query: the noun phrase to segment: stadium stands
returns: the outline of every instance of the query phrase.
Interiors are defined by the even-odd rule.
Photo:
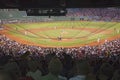
[[[0,80],[120,80],[120,39],[117,39],[112,41],[108,41],[103,44],[96,46],[91,46],[87,45],[83,47],[69,48],[44,48],[37,46],[32,46],[24,44],[22,44],[8,38],[4,35],[0,35]],[[60,17],[51,17],[52,20],[59,20],[57,21],[64,20],[71,20],[71,18],[75,18],[75,20],[79,20],[79,18],[83,18],[85,20],[93,20],[114,21],[119,21],[120,17],[120,9],[116,8],[100,9],[93,9],[89,8],[91,9],[68,9],[68,14],[65,16],[58,18]],[[26,13],[23,11],[8,11],[0,11],[0,19],[2,20],[7,19],[5,20],[18,19],[27,20],[44,21],[50,19],[47,17],[27,17]]]
[[[52,19],[51,20],[55,21],[59,21],[64,20],[62,21],[67,20],[72,20],[74,17],[74,20],[82,20],[80,19],[85,20],[96,20],[101,21],[99,20],[103,21],[101,20],[106,21],[119,21],[120,19],[120,14],[119,16],[120,12],[120,9],[118,8],[78,8],[72,9],[74,8],[69,8],[67,9],[68,13],[67,12],[66,16],[59,16],[61,17],[57,16],[53,16],[49,17]],[[0,19],[11,19],[26,20],[41,21],[43,21],[48,20],[49,22],[49,18],[48,16],[40,16],[38,17],[34,16],[30,16],[28,17],[25,11],[14,10],[12,11],[7,12],[9,11],[0,11]]]
[[[37,67],[41,71],[43,75],[45,75],[49,72],[47,66],[49,62],[52,58],[53,56],[57,56],[62,62],[63,66],[63,70],[62,70],[61,74],[57,73],[65,80],[66,80],[70,78],[70,80],[74,80],[77,78],[79,79],[76,80],[80,80],[79,78],[81,78],[83,77],[79,75],[83,75],[86,76],[82,79],[81,80],[85,80],[87,79],[83,79],[90,73],[91,73],[95,75],[92,78],[96,75],[97,76],[99,76],[99,74],[96,74],[99,70],[101,71],[102,67],[101,68],[101,69],[99,68],[102,64],[103,63],[107,62],[108,63],[107,68],[104,68],[105,66],[103,68],[108,72],[112,70],[112,72],[111,74],[106,76],[103,72],[100,72],[100,77],[101,75],[111,79],[112,76],[114,71],[118,69],[119,69],[120,65],[119,60],[120,54],[119,56],[120,50],[120,39],[109,42],[106,42],[105,44],[97,46],[93,46],[93,47],[88,46],[77,48],[70,48],[72,49],[66,48],[43,48],[35,46],[31,46],[18,43],[6,37],[1,35],[0,38],[0,49],[1,69],[5,68],[5,72],[6,70],[10,72],[11,72],[11,69],[14,72],[12,72],[14,76],[20,76],[18,77],[16,78],[24,77],[28,69],[27,65],[24,65],[26,63],[29,63],[27,62],[31,60],[35,61],[29,64],[31,65],[35,65],[32,67]],[[89,72],[89,71],[88,67],[87,70],[85,67],[86,66],[80,66],[83,65],[81,61],[85,62],[83,61],[86,59],[87,59],[89,63],[89,68],[90,66],[92,70],[89,70],[92,72]],[[51,77],[51,79],[50,80],[54,80],[52,79],[58,80],[59,77],[54,76],[50,74],[49,75],[43,78],[41,77],[42,80],[49,80],[49,77]],[[79,61],[80,59],[80,63],[79,67],[76,70],[75,65],[75,63],[78,64],[79,62],[76,63],[76,61]],[[55,69],[58,70],[56,66],[55,67],[55,63],[51,69],[56,72]],[[26,52],[31,54],[25,57],[19,57],[22,56],[24,54],[26,54]],[[36,73],[31,74],[32,76],[30,77],[34,78],[36,76],[37,78],[37,75],[33,75]],[[6,64],[11,67],[10,69],[7,69],[7,67],[5,67]],[[115,67],[113,68],[109,70],[108,67],[109,66]],[[26,61],[23,61],[22,64],[20,62],[21,60],[25,60]],[[4,67],[2,63],[5,63]],[[13,70],[17,68],[19,70]],[[18,71],[17,74],[14,71]],[[79,73],[78,70],[78,69],[80,69]],[[73,71],[71,71],[72,69],[73,67]],[[8,61],[9,61],[11,62],[8,63]],[[50,65],[53,64],[52,62]],[[22,68],[20,67],[24,67],[25,68]],[[4,61],[8,60],[5,62]],[[88,69],[87,73],[86,72]],[[73,77],[74,76],[75,76],[77,77]],[[9,59],[8,57],[9,55]],[[11,61],[12,59],[12,63]],[[37,64],[36,62],[37,60]],[[14,66],[16,65],[16,67]],[[77,72],[75,71],[77,70]],[[34,80],[36,80],[35,78]],[[101,80],[103,80],[102,78]],[[84,71],[81,71],[82,70]]]

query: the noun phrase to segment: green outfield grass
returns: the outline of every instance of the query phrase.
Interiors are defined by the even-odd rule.
[[[38,44],[49,46],[64,46],[62,47],[70,46],[74,46],[82,44],[87,44],[92,42],[97,41],[98,38],[102,39],[106,39],[116,35],[118,35],[120,34],[119,29],[120,31],[120,23],[116,22],[106,22],[88,21],[59,21],[55,22],[49,22],[31,23],[26,23],[12,24],[8,24],[4,25],[7,27],[9,26],[8,32],[12,35],[25,40]],[[61,36],[62,40],[60,42],[57,38]],[[25,34],[26,31],[26,36]]]

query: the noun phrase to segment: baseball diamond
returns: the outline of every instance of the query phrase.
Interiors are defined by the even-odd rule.
[[[0,80],[120,80],[120,7],[109,7],[107,8],[66,8],[62,10],[58,8],[42,9],[26,9],[23,11],[20,9],[0,9]],[[62,13],[66,11],[64,16],[60,15],[60,16],[54,14],[61,12]],[[49,15],[38,15],[42,12],[49,13]],[[37,5],[33,2],[37,0],[31,0],[35,5]],[[108,0],[101,0],[103,1],[108,2]],[[34,12],[39,14],[33,14]],[[31,13],[34,16],[30,16]],[[60,0],[56,0],[59,2]]]
[[[41,47],[78,47],[88,45],[96,45],[103,44],[106,40],[108,41],[116,39],[120,37],[120,31],[119,33],[120,27],[119,28],[120,24],[119,22],[114,22],[96,21],[56,21],[52,22],[47,22],[29,23],[24,23],[4,24],[4,30],[0,32],[1,33],[5,34],[9,38],[24,44],[40,46]]]

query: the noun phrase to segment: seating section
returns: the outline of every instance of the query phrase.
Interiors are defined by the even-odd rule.
[[[0,33],[0,80],[120,80],[120,39],[118,39],[111,41],[107,41],[103,44],[95,46],[86,46],[74,48],[45,48],[37,46],[28,45],[22,44],[10,39],[4,35]],[[40,17],[30,16],[28,17],[25,11],[0,11],[0,19],[3,20],[12,20],[10,19],[17,20],[25,20],[29,22],[29,20],[34,21],[51,21],[58,20],[56,21],[67,20],[81,20],[79,19],[86,20],[90,20],[95,21],[93,20],[112,21],[120,21],[120,10],[119,8],[115,8],[99,9],[100,8],[95,9],[91,8],[87,9],[76,8],[78,9],[68,9],[68,12],[66,16],[58,17],[54,17],[53,15],[50,19],[48,16],[38,16]]]
[[[11,40],[4,35],[0,35],[0,79],[3,80],[119,80],[120,74],[119,75],[120,61],[120,39],[117,39],[98,46],[89,46],[74,48],[45,48],[34,46],[32,46],[21,44],[15,41]]]
[[[13,19],[26,20],[41,21],[52,21],[50,20],[54,21],[52,20],[57,21],[61,21],[62,19],[62,21],[66,20],[64,21],[69,20],[95,20],[100,21],[98,20],[111,21],[119,21],[120,19],[120,14],[119,16],[120,12],[120,9],[118,8],[69,8],[68,7],[66,16],[59,16],[61,17],[57,16],[51,16],[49,19],[49,16],[27,16],[27,15],[25,11],[14,10],[16,11],[0,11],[0,19]]]

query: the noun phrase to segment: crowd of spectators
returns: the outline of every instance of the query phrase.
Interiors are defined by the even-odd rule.
[[[15,41],[8,38],[4,35],[0,35],[0,76],[1,80],[119,80],[120,78],[120,69],[119,71],[120,65],[120,39],[117,39],[112,41],[108,41],[101,45],[95,46],[89,46],[87,45],[83,47],[73,48],[44,48],[37,46],[32,46],[24,44],[21,44]]]
[[[32,46],[24,44],[21,44],[15,41],[8,38],[4,35],[0,35],[0,55],[7,55],[16,56],[14,57],[19,56],[23,54],[28,51],[33,54],[30,55],[43,56],[44,56],[51,53],[56,53],[57,56],[61,56],[63,52],[64,53],[71,55],[74,58],[78,58],[78,59],[82,57],[90,56],[90,57],[94,55],[98,56],[99,57],[104,57],[106,55],[117,55],[117,53],[120,53],[120,39],[117,39],[112,41],[108,41],[101,45],[95,46],[89,46],[87,45],[83,47],[73,48],[44,48],[37,46]]]
[[[120,9],[118,8],[77,8],[73,9],[71,8],[67,10],[69,11],[68,12],[66,16],[76,16],[82,18],[87,18],[89,20],[98,20],[111,21],[111,20],[115,21],[119,21],[120,19],[120,14],[119,16],[120,12]]]
[[[83,47],[67,48],[46,48],[24,44],[21,44],[15,41],[8,38],[4,35],[0,34],[0,80],[120,80],[120,39],[118,39],[111,41],[107,41],[103,44],[95,46],[91,46],[87,45]],[[87,17],[88,19],[97,20],[105,20],[103,21],[110,20],[119,21],[120,17],[120,9],[118,8],[114,8],[102,9],[98,8],[94,9],[92,8],[82,9],[78,8],[80,9],[68,9],[68,14],[65,16],[80,16],[80,18],[83,18]]]

